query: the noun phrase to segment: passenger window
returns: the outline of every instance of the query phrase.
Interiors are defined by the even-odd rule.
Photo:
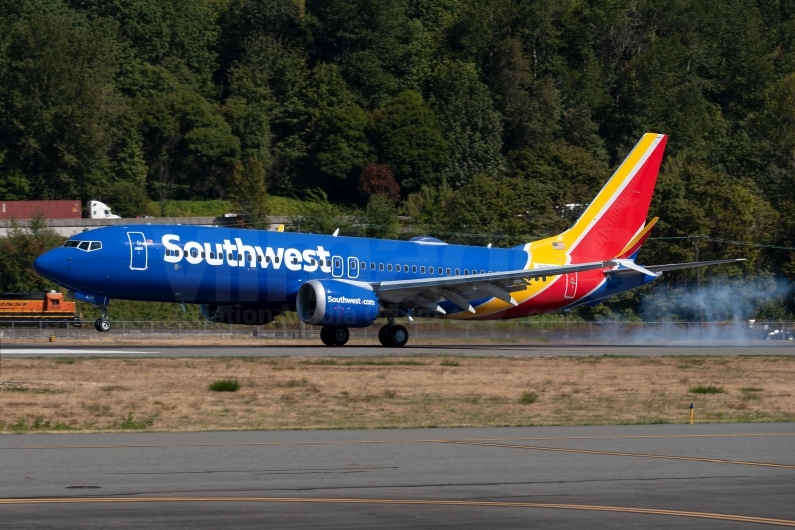
[[[90,250],[98,250],[102,248],[102,243],[100,242],[91,242],[90,246]]]
[[[443,269],[440,267],[438,267],[438,274],[441,275],[443,274]]]
[[[485,274],[484,270],[480,270],[480,274]]]
[[[266,256],[265,261],[266,263],[270,263],[271,261],[271,260],[270,256]]]
[[[370,264],[370,268],[371,270],[375,270],[376,267],[374,262],[371,262]]]
[[[392,272],[393,268],[392,264],[388,264],[387,267],[388,271]]]
[[[379,271],[383,271],[384,269],[384,265],[383,263],[379,263]]]
[[[275,257],[274,261],[277,265],[279,262],[279,257],[277,257],[279,256]]]
[[[446,275],[450,276],[451,274],[451,270],[452,269],[448,268],[446,270]]]
[[[467,269],[464,270],[464,275],[469,275],[469,270]]]
[[[191,250],[190,255],[191,253],[191,257],[195,257],[194,258],[198,256],[198,252],[195,250]]]
[[[404,265],[403,268],[404,272],[408,273],[409,271],[409,267],[408,265]]]
[[[355,270],[357,266],[356,261],[351,261],[350,264],[351,269]]]
[[[90,243],[88,241],[84,241],[79,244],[78,248],[82,250],[88,251]]]
[[[418,266],[414,265],[412,267],[412,273],[416,273],[417,271],[417,267]]]
[[[460,275],[460,269],[456,268],[455,271],[455,275],[458,276]]]
[[[425,273],[425,266],[421,266],[420,269],[420,273],[423,274]]]
[[[257,257],[257,262],[261,262],[262,261],[262,257],[263,256],[259,255]]]
[[[360,270],[365,270],[367,266],[365,262],[360,262]]]
[[[232,253],[228,253],[227,259],[230,261],[234,260],[233,259],[233,257]]]

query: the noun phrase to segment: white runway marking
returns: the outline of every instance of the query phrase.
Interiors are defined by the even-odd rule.
[[[30,355],[30,354],[43,355],[85,354],[116,354],[120,355],[125,354],[155,354],[160,353],[155,351],[102,350],[58,349],[46,348],[14,349],[10,349],[5,348],[0,349],[0,353],[5,354]]]

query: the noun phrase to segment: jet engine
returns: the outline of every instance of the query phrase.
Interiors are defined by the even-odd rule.
[[[227,306],[222,306],[207,304],[200,304],[200,312],[202,317],[209,321],[230,324],[257,325],[265,325],[271,322],[275,316],[279,315],[280,311],[276,310],[266,309],[255,306],[249,306],[242,304],[238,304]]]
[[[310,280],[301,286],[297,294],[296,306],[299,318],[306,323],[314,325],[342,325],[350,327],[367,327],[380,315],[380,302],[374,291],[366,284],[357,284],[334,280]]]

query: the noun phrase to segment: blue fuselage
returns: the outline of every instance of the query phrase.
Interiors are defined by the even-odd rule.
[[[211,304],[250,304],[272,309],[294,310],[297,291],[304,282],[314,279],[340,279],[367,283],[524,269],[529,263],[528,253],[521,248],[503,249],[442,244],[431,242],[401,241],[209,227],[162,225],[132,225],[97,229],[72,237],[70,241],[101,243],[56,248],[36,259],[35,268],[43,275],[72,291],[114,299]]]

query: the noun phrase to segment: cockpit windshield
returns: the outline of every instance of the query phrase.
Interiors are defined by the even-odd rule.
[[[62,245],[63,247],[76,248],[88,252],[102,249],[102,243],[98,241],[88,241],[72,240],[68,240]]]

